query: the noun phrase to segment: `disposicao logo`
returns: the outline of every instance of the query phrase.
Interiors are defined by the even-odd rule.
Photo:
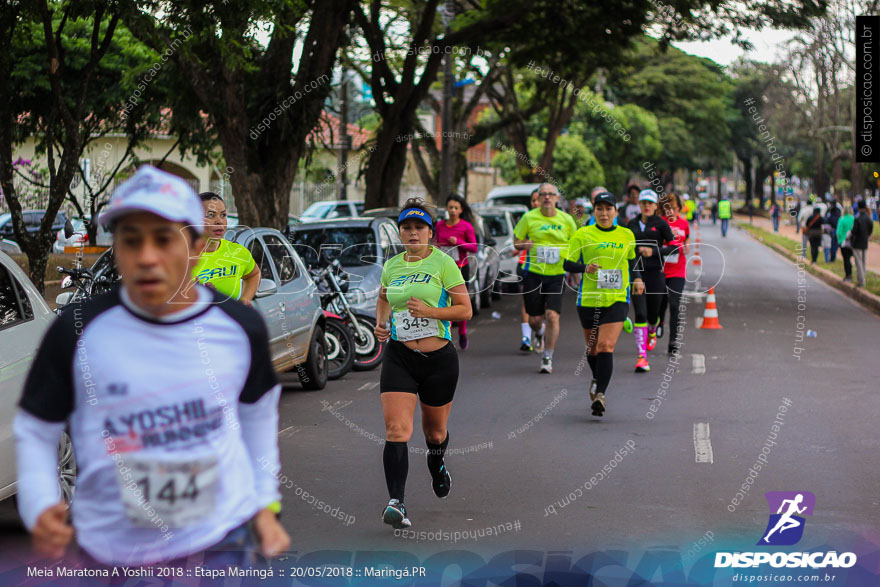
[[[763,537],[757,544],[778,546],[793,545],[800,541],[803,534],[805,522],[803,515],[812,516],[815,504],[815,496],[811,492],[803,491],[794,492],[774,491],[765,494],[770,510],[769,521]]]
[[[765,493],[769,508],[769,520],[757,546],[790,546],[798,543],[802,538],[805,526],[805,516],[812,516],[815,505],[815,495],[807,491],[774,491]],[[719,568],[729,567],[738,568],[756,568],[765,563],[775,568],[827,568],[848,568],[854,566],[857,560],[856,554],[849,552],[839,553],[835,551],[819,552],[716,552],[714,567]]]

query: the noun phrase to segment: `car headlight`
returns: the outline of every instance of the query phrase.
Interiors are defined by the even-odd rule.
[[[348,290],[345,294],[346,298],[351,305],[357,305],[361,304],[365,302],[367,297],[365,292],[361,289],[357,288],[353,288]]]

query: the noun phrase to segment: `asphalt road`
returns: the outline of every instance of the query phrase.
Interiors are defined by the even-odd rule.
[[[378,390],[379,372],[352,373],[320,392],[301,392],[291,378],[282,399],[280,441],[286,479],[284,520],[297,551],[368,548],[430,553],[457,547],[479,552],[518,548],[597,550],[677,544],[683,551],[708,532],[720,545],[726,536],[758,540],[767,520],[766,490],[809,490],[816,495],[816,511],[809,523],[810,542],[830,544],[880,528],[876,465],[880,441],[876,420],[880,407],[876,384],[878,319],[758,243],[735,228],[722,240],[719,228],[703,222],[702,277],[696,267],[689,276],[703,290],[714,284],[723,331],[696,329],[705,305],[705,296],[689,296],[680,365],[668,362],[665,337],[650,356],[652,372],[636,375],[634,336],[623,333],[617,347],[605,418],[592,418],[587,407],[588,366],[581,362],[584,345],[571,294],[565,302],[552,375],[538,374],[539,356],[519,353],[519,297],[507,296],[470,323],[470,350],[460,354],[461,375],[450,418],[450,447],[459,451],[446,459],[454,484],[449,498],[439,501],[431,491],[418,421],[412,442],[406,501],[415,531],[441,532],[439,540],[396,537],[379,519],[387,497],[381,462],[383,427]],[[304,492],[346,513],[343,521],[322,512],[302,498]],[[454,534],[502,525],[502,534],[454,540]],[[770,452],[746,492],[740,489],[765,446]],[[799,323],[818,335],[796,339]]]
[[[412,442],[406,502],[417,538],[398,536],[379,519],[387,497],[382,467],[383,424],[378,391],[379,371],[353,372],[319,392],[302,392],[294,374],[284,376],[279,437],[283,464],[284,522],[298,554],[329,550],[405,551],[420,556],[457,549],[487,555],[513,549],[581,551],[676,549],[683,553],[709,535],[714,549],[757,543],[767,522],[766,491],[805,490],[816,494],[816,507],[803,542],[808,546],[828,544],[839,550],[860,537],[877,542],[880,520],[877,465],[880,445],[876,419],[880,409],[876,380],[878,319],[808,274],[799,276],[797,268],[735,228],[722,240],[719,227],[703,224],[701,290],[714,283],[722,330],[697,330],[706,299],[698,293],[689,296],[681,360],[676,367],[665,353],[666,337],[650,356],[652,372],[636,375],[634,336],[623,333],[617,347],[605,418],[591,417],[587,405],[588,366],[580,361],[584,346],[571,295],[566,298],[552,375],[538,374],[539,355],[519,353],[519,297],[507,295],[469,324],[470,350],[460,354],[461,376],[450,418],[452,493],[443,501],[432,495],[418,420]],[[23,539],[9,501],[0,507],[0,542],[6,545]],[[743,491],[750,469],[763,453],[762,467]],[[798,324],[818,334],[797,339]]]

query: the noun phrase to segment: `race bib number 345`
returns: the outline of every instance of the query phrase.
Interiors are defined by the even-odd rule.
[[[622,289],[622,271],[619,269],[598,269],[597,274],[597,287],[600,289]]]
[[[154,527],[158,516],[168,527],[183,528],[203,521],[213,512],[218,488],[219,474],[216,457],[193,460],[163,461],[130,455],[125,459],[131,478],[127,481],[119,471],[123,468],[117,468],[119,486],[126,516],[133,524],[140,527]],[[149,514],[149,510],[154,510],[154,515]]]
[[[396,329],[396,334],[399,341],[405,341],[419,339],[434,336],[439,336],[439,324],[436,319],[428,318],[419,318],[412,316],[408,310],[395,312],[394,317]]]

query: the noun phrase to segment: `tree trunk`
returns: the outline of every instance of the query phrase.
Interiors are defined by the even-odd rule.
[[[376,140],[375,148],[370,155],[365,176],[366,203],[364,208],[390,207],[399,205],[400,189],[403,173],[405,169],[408,146],[409,142],[403,140],[397,141],[398,137],[411,135],[413,131],[412,125],[405,125],[398,119],[386,119],[383,124]]]
[[[745,185],[745,193],[748,198],[748,194],[753,194],[752,164],[751,156],[744,158],[740,158],[740,160],[743,165],[743,173]]]
[[[855,154],[852,160],[853,162],[851,168],[851,183],[850,200],[853,201],[856,195],[861,195],[865,189],[863,165],[855,161]]]
[[[821,139],[816,141],[816,149],[817,147],[815,165],[816,173],[815,180],[816,196],[821,199],[824,198],[824,194],[828,191],[828,187],[827,176],[825,170],[825,147],[824,143]]]

